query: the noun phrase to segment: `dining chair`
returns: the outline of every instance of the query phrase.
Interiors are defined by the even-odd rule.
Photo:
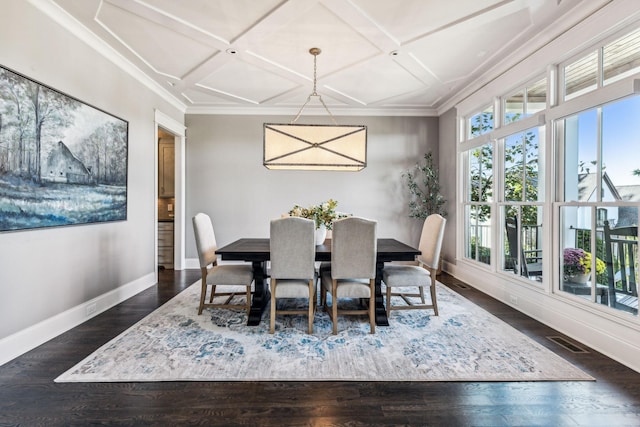
[[[392,310],[409,309],[433,309],[436,316],[438,316],[438,311],[436,293],[436,278],[440,260],[440,256],[446,222],[445,218],[438,214],[432,214],[425,219],[419,243],[420,255],[416,257],[416,265],[398,265],[390,264],[385,266],[383,270],[383,281],[386,286],[386,304],[387,318]],[[424,293],[424,287],[430,287],[431,304],[426,304]],[[402,298],[406,304],[400,305],[392,305],[393,296]],[[415,298],[419,298],[421,303],[416,303]],[[414,288],[413,291],[406,288]],[[416,293],[415,287],[419,288]]]
[[[313,220],[297,217],[287,217],[272,220],[270,224],[271,294],[270,333],[275,333],[275,320],[277,314],[288,315],[308,315],[308,334],[313,333],[313,323],[316,304],[315,238],[315,224]],[[277,299],[300,299],[302,298],[308,299],[308,309],[277,309]]]
[[[377,244],[376,232],[377,222],[357,217],[348,217],[334,221],[333,226],[331,257],[331,268],[324,271],[321,282],[322,290],[322,302],[332,321],[334,336],[337,332],[338,315],[357,315],[368,314],[371,334],[375,332],[375,324],[374,309]],[[360,304],[365,301],[367,306],[363,309],[339,308],[339,299],[358,299]],[[327,293],[331,293],[331,305],[329,306],[327,300]]]
[[[219,308],[244,309],[249,314],[251,303],[251,287],[253,280],[253,271],[251,265],[236,264],[218,265],[216,251],[217,245],[213,226],[209,216],[203,213],[198,213],[192,218],[196,244],[201,272],[201,297],[197,314],[201,314],[204,308]],[[219,287],[244,287],[243,293],[246,299],[244,304],[232,303],[235,296],[240,296],[240,292],[233,290],[219,292],[215,290]],[[214,298],[227,297],[224,302],[214,304]],[[211,288],[209,302],[205,303],[209,284]]]

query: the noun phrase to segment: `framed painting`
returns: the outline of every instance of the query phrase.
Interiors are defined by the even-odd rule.
[[[0,65],[0,232],[50,227],[127,220],[128,122],[6,68]]]

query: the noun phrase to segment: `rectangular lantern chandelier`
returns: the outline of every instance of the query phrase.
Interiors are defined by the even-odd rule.
[[[313,47],[309,52],[314,56],[314,81],[313,91],[290,124],[264,123],[263,144],[264,150],[263,163],[268,169],[291,170],[313,170],[358,171],[366,167],[367,126],[361,125],[338,125],[333,116],[316,90],[316,59],[321,50]],[[297,124],[296,122],[307,104],[313,96],[317,96],[332,120],[333,124],[324,125],[320,124]]]

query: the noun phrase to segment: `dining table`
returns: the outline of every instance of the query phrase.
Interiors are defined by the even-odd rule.
[[[247,325],[252,326],[259,325],[264,310],[271,298],[267,280],[267,263],[270,259],[270,238],[241,238],[216,250],[217,255],[224,261],[243,261],[252,263],[254,282],[254,290]],[[388,323],[381,286],[383,269],[386,262],[399,261],[413,261],[417,255],[421,254],[420,250],[392,238],[377,238],[377,247],[375,287],[375,320],[377,326],[388,326]],[[316,261],[331,261],[331,239],[327,239],[321,244],[316,246]]]

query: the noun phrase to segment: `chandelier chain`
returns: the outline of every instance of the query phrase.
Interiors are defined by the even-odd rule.
[[[312,97],[317,97],[324,108],[330,117],[334,125],[338,125],[338,124],[333,115],[326,105],[321,95],[317,94],[317,56],[320,52],[320,49],[312,48],[310,51],[314,58],[313,81],[313,90],[305,102],[300,109],[295,117],[290,123],[291,124],[295,123],[299,118],[307,104],[309,103]]]

